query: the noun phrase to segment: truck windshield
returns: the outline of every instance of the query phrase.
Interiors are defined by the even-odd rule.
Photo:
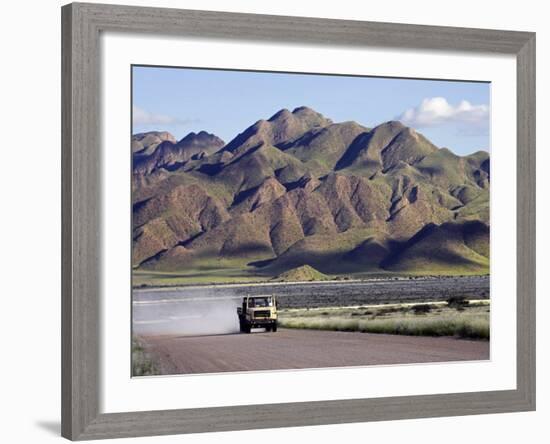
[[[250,307],[265,307],[272,306],[272,299],[270,298],[253,298],[255,299],[250,299],[249,304]]]

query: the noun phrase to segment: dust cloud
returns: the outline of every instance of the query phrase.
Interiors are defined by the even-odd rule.
[[[239,297],[229,294],[222,297],[218,295],[214,296],[206,292],[200,296],[188,298],[173,296],[169,298],[156,297],[149,300],[133,300],[133,334],[145,336],[170,335],[176,335],[195,336],[239,333],[239,324],[236,310],[240,303]]]

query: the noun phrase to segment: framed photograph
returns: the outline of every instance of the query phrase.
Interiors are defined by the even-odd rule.
[[[62,341],[62,435],[75,440],[297,426],[535,410],[535,33],[77,3],[62,7],[63,92],[62,145],[63,248]]]

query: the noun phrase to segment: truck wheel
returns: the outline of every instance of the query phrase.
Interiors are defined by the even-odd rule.
[[[275,322],[271,327],[271,331],[276,332],[277,330],[277,322]]]
[[[269,325],[268,324],[265,328],[266,332],[270,332],[272,329],[273,328]]]
[[[251,334],[251,325],[247,323],[246,323],[244,327],[244,332],[249,334],[250,332]]]

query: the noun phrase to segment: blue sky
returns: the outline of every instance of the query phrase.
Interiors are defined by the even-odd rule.
[[[290,110],[300,106],[308,106],[336,122],[353,120],[370,128],[389,120],[399,120],[419,131],[439,147],[446,147],[463,156],[481,149],[489,151],[489,124],[490,84],[486,83],[318,75],[193,69],[133,66],[133,133],[155,130],[169,131],[179,140],[191,131],[197,132],[203,130],[216,134],[227,142],[259,119],[267,119],[284,107]]]

